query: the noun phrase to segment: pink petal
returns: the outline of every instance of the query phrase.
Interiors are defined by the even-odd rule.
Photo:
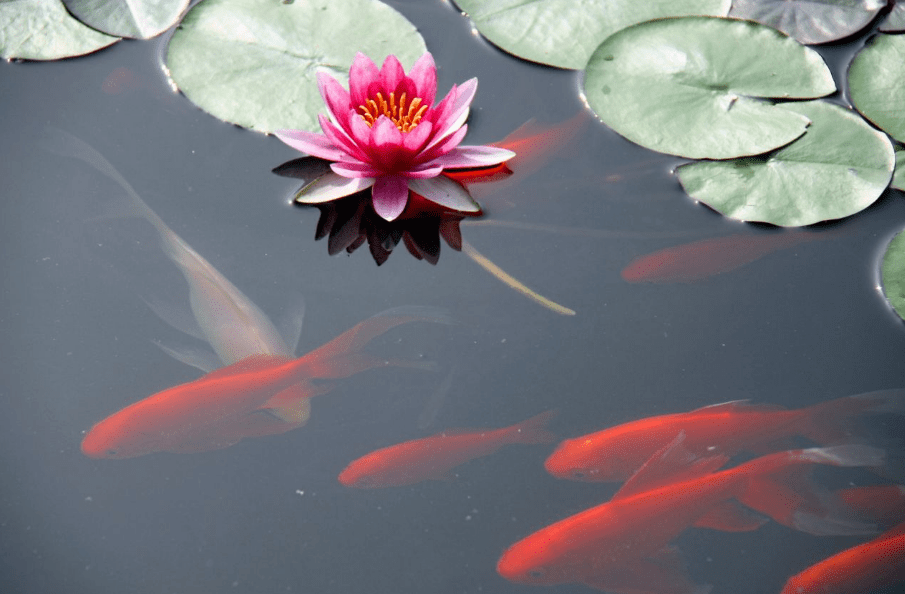
[[[375,122],[370,130],[370,146],[379,151],[391,147],[400,147],[403,143],[402,133],[388,117],[381,115]]]
[[[496,147],[484,146],[459,146],[451,151],[434,159],[431,163],[439,164],[444,168],[458,168],[485,167],[499,164],[512,158],[517,154],[512,151]]]
[[[421,163],[433,160],[453,150],[463,139],[467,131],[467,125],[464,125],[451,135],[445,138],[441,137],[434,138],[428,146],[417,156],[417,162]]]
[[[429,138],[433,129],[432,123],[428,121],[421,121],[414,129],[403,136],[403,144],[405,149],[413,154],[417,153],[422,149]]]
[[[376,179],[372,188],[373,204],[375,210],[379,216],[388,221],[396,219],[404,210],[408,200],[409,191],[408,180],[404,177],[396,175],[384,175]]]
[[[275,136],[283,142],[293,148],[309,155],[333,161],[339,160],[345,156],[345,152],[331,143],[326,136],[309,132],[302,130],[291,130],[283,129],[274,132]]]
[[[380,73],[373,61],[361,52],[357,52],[355,57],[351,66],[349,76],[350,100],[354,109],[360,105],[364,105],[368,98],[368,88],[371,83],[378,80]]]
[[[383,90],[385,98],[388,99],[388,94],[394,91],[399,84],[405,77],[404,69],[399,61],[395,56],[391,54],[385,60],[380,71],[380,84]]]
[[[367,155],[354,140],[349,137],[346,133],[335,125],[325,116],[319,113],[319,121],[326,137],[338,148],[344,151],[348,155],[338,159],[333,159],[347,161],[351,157],[359,161],[368,161]]]
[[[442,173],[444,167],[433,162],[425,164],[416,167],[408,169],[401,174],[410,179],[426,179],[436,177]]]
[[[322,72],[317,72],[317,81],[320,93],[324,100],[330,116],[335,122],[339,123],[348,117],[348,112],[350,108],[355,108],[351,104],[350,94],[331,76]]]
[[[332,170],[339,175],[346,178],[375,178],[381,175],[381,172],[375,169],[370,165],[366,163],[352,162],[337,162],[329,164]]]
[[[417,96],[422,99],[422,105],[432,106],[435,98],[437,86],[437,78],[435,62],[431,54],[427,51],[423,56],[416,61],[408,75],[415,84]]]
[[[450,110],[446,124],[449,127],[439,134],[445,135],[451,130],[455,130],[462,126],[468,118],[469,112],[469,107],[475,95],[477,87],[477,78],[473,78],[459,86],[457,90],[457,96]]]
[[[349,122],[349,128],[347,131],[351,133],[352,138],[358,146],[367,151],[371,144],[371,128],[363,118],[350,115]]]
[[[328,172],[304,187],[295,198],[295,202],[310,204],[328,202],[366,189],[375,184],[375,178],[347,178],[332,172]]]
[[[431,201],[448,208],[462,212],[478,212],[482,209],[474,200],[461,184],[447,177],[442,175],[429,179],[410,179],[408,184],[412,191]]]

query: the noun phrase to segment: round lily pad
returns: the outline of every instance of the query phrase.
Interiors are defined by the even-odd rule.
[[[885,296],[890,305],[899,317],[905,319],[905,233],[900,231],[890,242],[883,257],[881,269],[881,285]]]
[[[206,0],[191,9],[173,36],[166,51],[165,62],[172,80],[187,97],[202,109],[223,120],[262,132],[286,129],[318,130],[317,113],[327,113],[316,83],[316,73],[324,71],[345,83],[355,53],[360,50],[379,64],[390,54],[395,54],[408,69],[426,50],[423,39],[412,24],[389,6],[376,0],[305,0],[287,4],[257,0]]]
[[[188,0],[63,0],[70,13],[86,24],[102,32],[123,37],[147,39],[158,35],[176,23],[179,17],[188,4]]]
[[[645,21],[672,16],[699,15],[723,16],[728,13],[730,0],[582,0],[549,0],[529,2],[522,0],[454,0],[466,13],[480,33],[500,48],[524,59],[561,68],[582,69],[597,46],[610,35],[628,26]]]
[[[19,0],[15,1],[3,0],[0,4],[0,58],[9,59],[52,60],[88,54],[115,43],[119,38],[106,35],[86,26],[71,16],[60,0]]]
[[[656,151],[692,158],[724,159],[763,153],[789,143],[803,134],[809,122],[807,117],[759,98],[812,98],[832,93],[835,87],[830,71],[817,53],[769,27],[748,21],[708,17],[681,17],[643,23],[624,29],[608,38],[592,55],[585,74],[584,90],[588,104],[604,123],[633,142]]]
[[[901,142],[905,142],[905,36],[880,34],[870,40],[866,46],[855,56],[849,68],[848,75],[849,92],[852,103],[859,112],[876,125]]]
[[[744,221],[760,221],[782,226],[801,226],[848,216],[862,210],[874,202],[888,186],[894,166],[893,147],[887,136],[871,127],[853,112],[840,106],[821,101],[785,104],[785,108],[809,118],[813,122],[802,138],[770,155],[719,162],[690,163],[679,167],[676,172],[683,187],[688,194],[728,217]]]
[[[866,27],[886,4],[885,0],[734,0],[728,16],[753,20],[777,29],[793,37],[804,44],[819,44],[847,37]]]

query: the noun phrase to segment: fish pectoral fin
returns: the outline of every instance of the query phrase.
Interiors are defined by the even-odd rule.
[[[741,532],[755,530],[767,522],[769,518],[750,509],[734,500],[727,500],[714,507],[696,521],[693,525],[698,528],[706,528],[728,532]]]
[[[287,423],[299,425],[304,424],[310,416],[310,397],[329,391],[330,387],[311,386],[312,385],[294,385],[278,393],[264,404],[259,410],[266,413]]]

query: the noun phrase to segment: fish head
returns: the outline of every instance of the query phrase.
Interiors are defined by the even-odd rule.
[[[559,561],[555,544],[542,530],[510,546],[499,559],[497,566],[497,572],[508,581],[532,585],[553,585],[575,581],[568,577],[566,569]]]
[[[391,485],[384,476],[384,465],[378,457],[370,455],[356,460],[351,463],[339,474],[338,479],[340,483],[347,487],[356,488],[377,488]]]
[[[122,459],[136,457],[156,451],[152,437],[131,427],[127,419],[122,418],[118,415],[114,415],[103,420],[92,427],[85,436],[81,444],[81,451],[88,457],[99,459]]]
[[[558,478],[586,482],[613,482],[623,480],[631,476],[637,468],[632,462],[623,459],[618,451],[604,447],[595,440],[585,437],[564,440],[550,456],[546,459],[544,465],[548,473]]]

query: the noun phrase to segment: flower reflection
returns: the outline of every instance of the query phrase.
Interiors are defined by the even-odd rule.
[[[461,184],[442,174],[445,170],[496,166],[516,155],[508,149],[486,146],[459,146],[466,133],[469,107],[477,88],[476,77],[452,88],[443,100],[433,106],[437,88],[436,68],[431,53],[425,53],[406,75],[396,56],[388,56],[380,69],[364,54],[358,52],[350,69],[348,91],[329,75],[318,72],[318,85],[330,116],[318,115],[323,135],[300,130],[278,130],[275,134],[281,141],[309,155],[329,161],[329,167],[304,187],[294,200],[312,205],[330,202],[356,194],[360,199],[370,193],[374,212],[385,221],[393,221],[402,215],[415,194],[442,208],[465,213],[480,213],[480,207]]]

